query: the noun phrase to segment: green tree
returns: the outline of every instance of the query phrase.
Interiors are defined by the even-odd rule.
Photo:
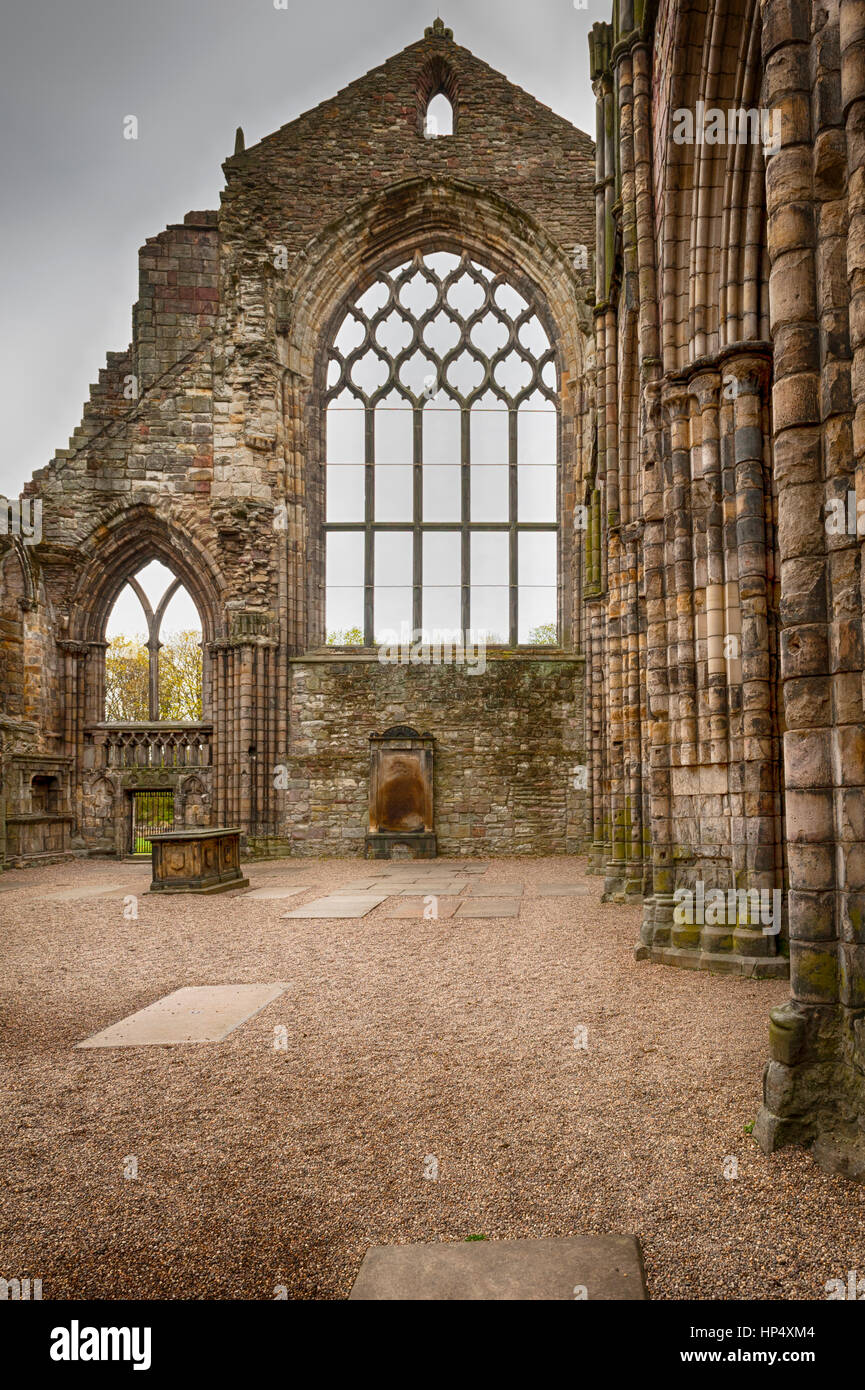
[[[532,629],[529,634],[528,641],[529,645],[558,646],[558,632],[556,623],[547,623],[538,626]]]
[[[190,630],[173,633],[167,637],[159,651],[158,672],[159,719],[170,722],[199,721],[202,717],[202,661],[200,631]],[[147,722],[149,718],[149,651],[141,637],[121,635],[113,639],[105,653],[105,719],[109,722]]]
[[[364,641],[363,634],[360,628],[356,627],[344,630],[335,630],[328,633],[327,638],[327,646],[364,646]]]
[[[159,651],[159,716],[161,720],[176,721],[200,721],[202,717],[202,675],[201,632],[193,630],[172,633],[166,640]]]
[[[149,659],[147,646],[139,636],[119,636],[112,639],[105,653],[105,720],[111,722],[143,722],[148,720],[148,687]]]

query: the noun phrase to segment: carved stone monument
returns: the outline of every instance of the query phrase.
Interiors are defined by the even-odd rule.
[[[211,894],[248,886],[250,881],[242,874],[239,853],[239,830],[234,828],[188,828],[183,830],[151,835],[152,851],[152,880],[150,892]]]
[[[409,726],[395,726],[384,733],[370,735],[370,781],[369,828],[366,840],[366,857],[379,859],[399,857],[434,858],[437,852],[433,823],[433,759],[434,741],[429,734],[422,735]]]

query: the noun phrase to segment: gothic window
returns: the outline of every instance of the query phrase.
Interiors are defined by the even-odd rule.
[[[444,92],[439,92],[430,101],[426,111],[424,126],[424,133],[427,138],[436,138],[449,136],[453,134],[454,122],[454,109],[451,102]]]
[[[128,580],[115,602],[106,629],[107,646],[105,661],[105,718],[107,722],[184,722],[202,719],[202,672],[201,623],[195,606],[180,580],[158,561],[152,561]]]
[[[410,631],[437,634],[467,632],[492,644],[556,645],[559,633],[558,375],[555,350],[535,308],[507,279],[466,255],[443,251],[420,255],[377,277],[352,303],[335,334],[329,355],[325,403],[327,626],[329,642],[373,646]]]

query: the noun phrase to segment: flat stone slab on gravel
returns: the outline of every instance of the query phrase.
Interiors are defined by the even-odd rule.
[[[350,896],[333,895],[315,900],[283,916],[283,920],[316,918],[333,920],[362,918],[387,899],[389,895],[383,893]]]
[[[304,893],[310,886],[305,885],[292,887],[283,885],[274,885],[270,887],[258,888],[244,894],[243,901],[256,900],[272,900],[285,899]]]
[[[422,896],[438,894],[444,896],[458,896],[466,891],[468,884],[466,880],[449,881],[415,884],[392,889],[392,893],[404,896]]]
[[[571,884],[549,883],[540,885],[536,891],[538,896],[542,897],[565,896],[589,896],[589,889],[584,886]]]
[[[573,1301],[584,1298],[590,1301],[645,1301],[647,1296],[640,1249],[633,1236],[587,1236],[558,1239],[479,1241],[398,1246],[373,1248],[367,1252],[349,1298],[356,1301]]]
[[[242,984],[182,988],[76,1045],[80,1049],[125,1046],[172,1045],[221,1041],[236,1028],[281,995],[286,987],[281,984],[260,985]]]
[[[82,886],[66,888],[37,895],[48,901],[72,901],[102,896],[108,896],[124,893],[129,894],[140,891],[142,885],[138,882],[134,884],[112,883],[100,886]]]
[[[366,896],[384,891],[386,886],[380,879],[363,879],[342,885],[333,895],[340,896]]]
[[[510,897],[521,896],[524,892],[524,885],[520,883],[492,883],[473,882],[468,885],[468,891],[471,896],[490,897]]]
[[[386,915],[390,919],[400,919],[423,920],[426,909],[423,900],[412,898],[398,902]],[[437,916],[426,920],[447,919],[453,917],[461,901],[457,898],[438,896],[435,908]]]
[[[521,904],[519,899],[503,899],[481,898],[464,900],[460,905],[456,914],[460,919],[472,918],[476,919],[485,918],[496,918],[519,917]]]

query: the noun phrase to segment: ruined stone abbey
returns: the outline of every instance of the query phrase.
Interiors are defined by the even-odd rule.
[[[143,245],[130,347],[110,354],[71,441],[27,486],[15,516],[41,509],[38,530],[6,523],[0,542],[0,862],[18,866],[72,854],[125,856],[135,850],[136,797],[164,793],[175,825],[239,826],[247,855],[363,855],[379,833],[383,852],[455,855],[584,854],[610,899],[643,903],[638,960],[766,978],[790,973],[791,1000],[772,1016],[757,1137],[765,1149],[806,1142],[826,1167],[865,1177],[865,569],[865,0],[617,0],[614,22],[593,25],[590,57],[598,120],[593,141],[462,47],[439,19],[419,41],[248,150],[240,130],[218,211],[193,211]],[[156,560],[184,587],[201,620],[202,698],[198,719],[168,719],[159,700],[159,611],[150,611],[147,718],[107,718],[107,624],[119,594]],[[419,749],[433,770],[421,793],[398,785],[378,816],[370,772],[385,734],[401,753],[386,776],[399,777]]]

